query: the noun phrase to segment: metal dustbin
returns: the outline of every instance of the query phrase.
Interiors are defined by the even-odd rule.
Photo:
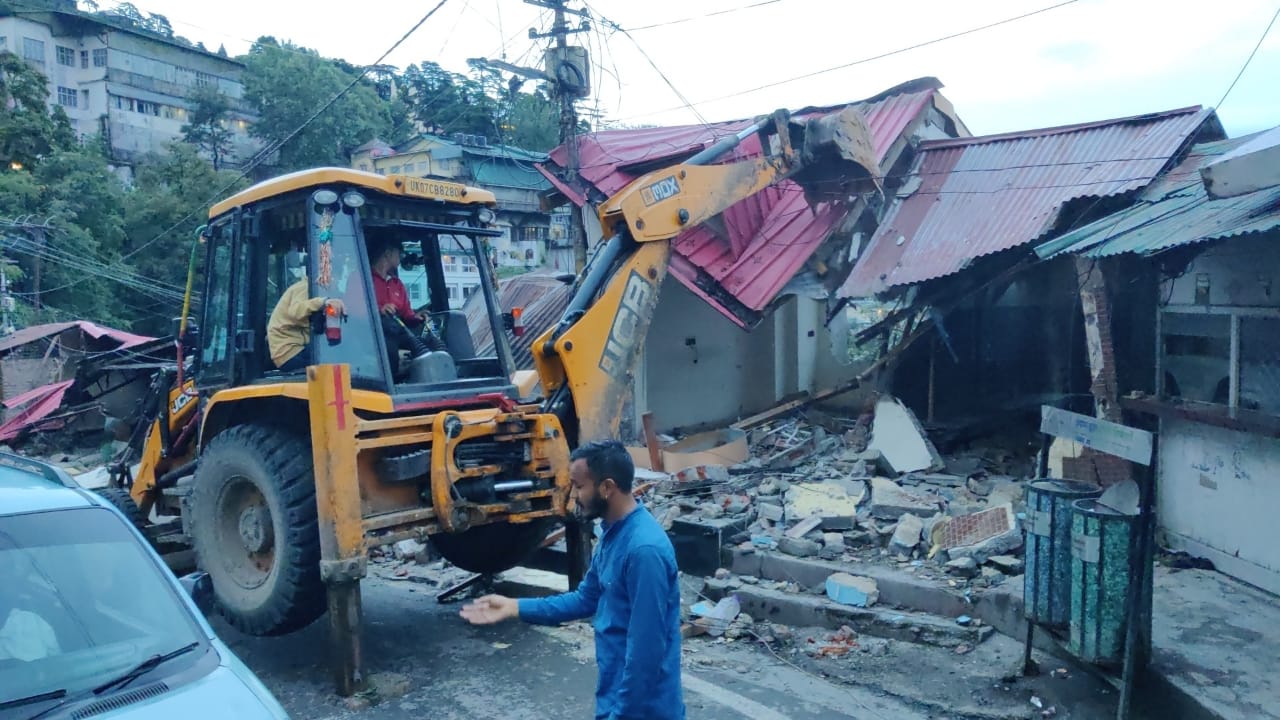
[[[1083,661],[1113,668],[1123,663],[1126,626],[1126,604],[1130,579],[1137,566],[1135,533],[1139,525],[1137,515],[1126,514],[1103,505],[1093,498],[1074,502],[1072,506],[1072,537],[1070,575],[1071,605],[1069,636],[1069,650]]]
[[[1028,620],[1049,628],[1066,629],[1070,620],[1071,596],[1071,557],[1072,503],[1078,500],[1100,497],[1102,489],[1092,484],[1055,478],[1046,478],[1028,484],[1026,491],[1026,526],[1024,592],[1024,613]]]

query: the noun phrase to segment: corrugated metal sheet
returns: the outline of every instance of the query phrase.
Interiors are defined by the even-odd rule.
[[[730,207],[722,216],[728,233],[723,238],[704,225],[680,235],[673,244],[671,274],[739,326],[748,326],[742,315],[763,310],[842,221],[849,210],[842,203],[810,208],[799,186],[789,180]],[[749,120],[710,125],[606,131],[589,135],[580,141],[581,176],[603,195],[611,195],[647,171],[677,162],[725,137],[751,125]],[[906,84],[869,102],[854,105],[864,116],[882,166],[898,140],[932,104],[941,84],[931,78]],[[743,142],[726,161],[759,156],[763,152],[756,137]],[[800,111],[796,116],[812,118],[844,107]],[[563,167],[568,153],[562,146],[551,153],[551,160]],[[737,313],[727,307],[728,303],[740,306]]]
[[[5,352],[17,347],[58,334],[73,328],[78,328],[87,335],[95,339],[106,337],[118,343],[121,349],[130,347],[151,341],[153,338],[133,334],[111,328],[104,327],[88,321],[68,322],[37,325],[21,329],[0,339],[0,352]]]
[[[1182,163],[1143,191],[1135,205],[1041,245],[1035,250],[1042,259],[1067,254],[1101,257],[1130,253],[1151,254],[1179,246],[1280,229],[1280,185],[1243,195],[1215,200],[1209,197],[1200,172],[1202,168],[1253,140],[1257,135],[1197,145]]]
[[[1036,241],[1053,227],[1063,206],[1072,199],[1111,196],[1145,187],[1214,113],[1194,107],[1150,115],[1011,134],[922,143],[915,170],[921,184],[911,195],[895,203],[841,289],[841,297],[866,297],[897,286],[923,282],[960,271],[974,259]]]
[[[559,321],[572,296],[572,288],[556,279],[553,272],[532,272],[501,281],[499,287],[499,303],[504,313],[516,307],[523,307],[522,321],[526,330],[520,338],[509,336],[514,361],[517,369],[534,369],[531,348],[534,339]],[[464,304],[463,311],[467,316],[477,354],[482,356],[495,354],[494,340],[487,318],[483,296],[477,292]]]

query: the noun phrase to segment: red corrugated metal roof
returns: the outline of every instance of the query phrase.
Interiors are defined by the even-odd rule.
[[[847,208],[839,203],[811,209],[797,184],[787,181],[730,207],[723,215],[728,237],[722,238],[703,225],[679,236],[673,244],[671,272],[680,281],[736,323],[745,327],[745,320],[712,296],[723,290],[747,311],[762,311],[846,216]],[[605,131],[581,138],[579,148],[582,178],[604,195],[610,195],[649,170],[672,164],[751,124],[748,120],[709,125]],[[898,139],[932,103],[940,85],[932,79],[911,82],[870,101],[854,104],[862,112],[882,165]],[[758,156],[762,152],[757,137],[743,142],[726,161]],[[550,160],[562,167],[568,157],[565,147],[553,149]],[[799,111],[799,117],[830,113],[839,107]],[[715,294],[708,291],[709,282],[719,286]]]
[[[0,353],[23,345],[58,334],[77,327],[86,334],[95,339],[107,337],[118,343],[121,349],[145,343],[155,339],[97,325],[88,321],[75,321],[37,325],[21,329],[0,339]]]
[[[840,291],[842,297],[867,297],[896,286],[917,283],[959,272],[974,259],[1035,241],[1052,229],[1063,206],[1071,199],[1114,196],[1147,186],[1213,115],[1213,111],[1192,107],[1167,112],[1101,122],[982,137],[923,142],[914,170],[920,181],[918,189],[892,207]]]

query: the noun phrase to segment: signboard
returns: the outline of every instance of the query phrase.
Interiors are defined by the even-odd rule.
[[[1042,409],[1041,433],[1074,441],[1099,452],[1115,456],[1143,465],[1151,465],[1153,450],[1153,438],[1151,433],[1142,430],[1045,405]]]

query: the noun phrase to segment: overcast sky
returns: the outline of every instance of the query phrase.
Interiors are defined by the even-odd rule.
[[[670,23],[625,34],[610,31],[597,21],[594,32],[574,37],[591,49],[596,68],[594,101],[606,118],[628,124],[682,124],[700,121],[675,92],[680,92],[708,122],[752,116],[780,108],[854,101],[915,77],[935,75],[973,133],[984,134],[1104,119],[1196,105],[1216,106],[1276,11],[1279,0],[1219,0],[1207,4],[1168,0],[1082,0],[1024,19],[910,51],[797,80],[785,81],[1052,6],[1062,0],[923,0],[873,3],[855,0],[590,0],[590,11],[628,28]],[[358,64],[372,63],[438,0],[221,0],[202,4],[183,0],[136,0],[137,8],[166,15],[179,35],[239,54],[259,35],[273,35]],[[549,26],[549,12],[516,0],[447,0],[443,8],[387,60],[397,66],[433,60],[453,71],[466,71],[466,58],[491,57],[534,66],[545,42],[528,39],[528,28]],[[1237,136],[1280,125],[1280,27],[1278,23],[1219,112],[1229,135]]]

